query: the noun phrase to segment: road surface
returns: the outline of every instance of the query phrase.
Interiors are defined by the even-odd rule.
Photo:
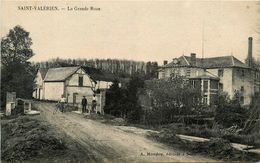
[[[157,142],[155,142],[147,138],[143,135],[139,135],[134,133],[126,132],[115,126],[108,125],[92,120],[84,118],[83,115],[79,115],[74,113],[61,113],[53,114],[55,104],[51,103],[41,102],[34,102],[33,105],[35,107],[41,112],[41,116],[51,124],[55,128],[57,132],[66,134],[73,142],[79,144],[79,148],[82,156],[81,160],[88,159],[87,161],[117,162],[186,162],[202,162],[217,161],[198,155],[190,155],[177,149],[171,148]]]

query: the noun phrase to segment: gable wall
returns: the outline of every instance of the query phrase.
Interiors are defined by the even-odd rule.
[[[36,85],[38,85],[42,86],[43,84],[43,80],[41,76],[40,71],[38,71],[36,77],[34,81],[35,81]]]
[[[64,92],[64,82],[44,82],[44,99],[49,100],[59,101],[61,98],[61,96]]]
[[[36,78],[34,80],[36,87],[33,92],[32,95],[33,98],[42,99],[44,99],[44,91],[43,93],[44,88],[43,88],[44,86],[42,77],[39,70],[38,71],[36,75]]]
[[[68,79],[67,85],[70,86],[79,86],[79,76],[82,76],[83,78],[83,86],[87,86],[91,87],[92,85],[92,81],[88,75],[81,69],[80,69],[69,78]]]
[[[79,70],[66,80],[65,94],[67,95],[68,103],[72,103],[74,102],[78,104],[80,104],[83,97],[85,95],[88,100],[88,102],[92,101],[91,99],[93,95],[93,88],[95,85],[91,78],[81,69],[79,69]],[[79,86],[79,76],[82,76],[83,78],[83,86]]]

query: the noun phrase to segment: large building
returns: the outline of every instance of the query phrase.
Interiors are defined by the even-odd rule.
[[[201,87],[203,94],[204,102],[208,104],[212,104],[219,90],[224,90],[222,91],[227,92],[231,99],[235,94],[239,94],[239,100],[242,105],[249,105],[251,101],[251,97],[259,91],[260,79],[260,74],[259,67],[255,67],[253,63],[252,45],[253,41],[251,37],[249,37],[248,44],[248,52],[247,61],[245,64],[233,56],[227,56],[208,58],[197,58],[193,52],[190,56],[182,56],[178,58],[174,58],[172,62],[168,63],[164,60],[164,65],[159,68],[159,73],[158,75],[159,79],[170,77],[172,75],[178,75],[183,76],[195,83],[199,83]]]

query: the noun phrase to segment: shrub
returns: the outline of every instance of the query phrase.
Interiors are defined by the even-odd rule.
[[[116,80],[107,92],[106,99],[106,104],[104,110],[106,114],[110,114],[119,117],[127,118],[128,122],[135,123],[139,123],[142,116],[142,110],[138,102],[138,96],[137,98],[138,89],[142,87],[143,87],[143,81],[140,77],[135,76],[133,77],[132,77],[126,88],[119,88],[118,82]]]
[[[220,93],[218,97],[218,105],[216,109],[215,116],[215,122],[216,122],[222,125],[227,128],[233,126],[238,126],[241,128],[242,128],[247,118],[247,111],[244,107],[243,109],[237,100],[237,99],[230,100],[226,93]]]

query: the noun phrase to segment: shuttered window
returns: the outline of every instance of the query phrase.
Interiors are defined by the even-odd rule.
[[[83,86],[83,76],[79,76],[79,86]]]

